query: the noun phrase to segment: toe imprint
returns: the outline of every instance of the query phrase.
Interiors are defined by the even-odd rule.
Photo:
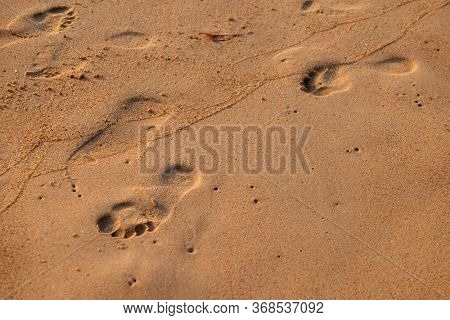
[[[133,197],[129,200],[113,204],[108,212],[104,213],[97,219],[96,223],[99,233],[107,234],[114,238],[128,239],[141,236],[149,232],[155,231],[161,223],[165,221],[170,214],[174,211],[177,205],[183,198],[187,194],[197,186],[200,180],[192,168],[179,164],[167,166],[161,175],[161,181],[162,185],[148,188],[135,188]]]
[[[37,10],[21,14],[14,19],[8,24],[7,28],[13,35],[24,38],[35,37],[47,32],[58,32],[72,24],[76,18],[73,8],[68,6],[52,6],[45,9],[37,11]]]
[[[301,84],[302,90],[310,94],[318,96],[327,96],[336,92],[344,91],[350,88],[350,83],[345,76],[341,75],[341,66],[337,64],[330,64],[328,65],[319,65],[315,67],[307,73],[308,74],[301,79]]]

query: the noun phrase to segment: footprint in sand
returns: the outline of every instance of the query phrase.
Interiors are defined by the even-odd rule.
[[[346,91],[351,88],[352,85],[350,76],[346,75],[350,73],[343,70],[343,65],[334,63],[335,64],[321,64],[314,67],[304,75],[302,77],[300,81],[301,89],[305,92],[317,96],[328,96],[335,93]],[[418,67],[417,63],[413,60],[398,56],[391,56],[368,64],[373,70],[393,75],[398,75],[413,73]],[[348,70],[352,66],[346,65]]]
[[[83,71],[86,64],[82,63],[77,66],[70,68],[64,69],[56,68],[52,66],[48,66],[28,71],[25,74],[26,77],[34,79],[51,79],[66,75],[74,78],[83,79],[84,75]]]
[[[112,46],[124,49],[143,49],[154,45],[156,41],[144,33],[140,32],[132,31],[125,31],[118,33],[114,34],[106,39]]]
[[[301,4],[300,8],[302,11],[306,11],[310,9],[313,5],[314,4],[314,0],[305,0],[301,2]]]
[[[326,1],[325,5],[321,5],[320,1],[312,0],[304,0],[300,2],[300,10],[304,12],[315,12],[315,13],[331,15],[338,14],[343,14],[349,11],[354,10],[358,10],[362,8],[362,5],[360,1],[352,0],[354,1],[345,1],[345,4],[341,1],[334,0],[330,0]]]
[[[173,212],[178,202],[198,185],[199,178],[192,168],[179,164],[168,166],[161,175],[160,180],[161,185],[150,188],[139,188],[134,190],[134,194],[131,199],[116,204],[112,206],[109,212],[103,214],[98,218],[96,223],[99,232],[103,234],[107,234],[114,238],[119,238],[128,239],[137,236],[143,235],[147,232],[154,232],[160,224],[166,220],[169,215]]]
[[[62,76],[79,77],[84,71],[87,65],[87,61],[80,61],[67,56],[67,53],[70,52],[70,48],[63,42],[58,42],[54,43],[46,44],[44,48],[38,50],[28,71],[26,71],[25,76],[32,79],[51,79]]]
[[[417,63],[413,60],[406,58],[398,56],[392,56],[375,62],[371,64],[379,71],[386,73],[393,74],[406,74],[414,72],[418,67]]]
[[[302,77],[301,82],[301,86],[302,90],[310,94],[317,96],[327,96],[339,92],[348,90],[351,86],[351,83],[348,77],[342,73],[341,66],[338,64],[326,64],[322,65],[317,65],[304,76]]]
[[[67,6],[49,6],[39,9],[32,9],[19,15],[11,21],[9,23],[5,29],[0,29],[0,47],[6,46],[22,39],[40,36],[45,33],[53,33],[58,32],[68,27],[77,19],[73,7]]]
[[[73,8],[68,6],[52,6],[39,10],[29,11],[18,16],[8,24],[7,29],[15,36],[24,38],[35,37],[43,33],[56,32],[63,30],[72,24],[76,18]]]
[[[131,202],[124,202],[114,205],[108,213],[102,215],[97,221],[97,226],[100,233],[109,234],[115,238],[123,238],[127,239],[136,236],[140,236],[147,232],[151,232],[155,230],[155,225],[153,221],[156,221],[163,213],[157,202],[153,200],[146,204],[146,208],[140,208],[139,204],[134,203],[130,201]]]
[[[125,99],[116,106],[114,110],[105,117],[97,131],[90,136],[81,141],[79,145],[70,156],[70,162],[80,164],[124,152],[129,149],[137,146],[139,142],[139,134],[143,128],[151,128],[157,131],[163,130],[171,118],[170,112],[167,106],[162,103],[156,98],[145,96],[132,96]]]

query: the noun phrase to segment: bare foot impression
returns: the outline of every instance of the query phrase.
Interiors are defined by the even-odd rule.
[[[304,76],[301,80],[301,86],[302,90],[310,94],[317,96],[327,96],[337,92],[344,91],[348,90],[351,86],[350,82],[346,76],[342,74],[341,70],[341,66],[338,64],[326,64],[324,65],[317,65]]]
[[[42,10],[36,10],[21,14],[14,19],[8,24],[7,28],[11,33],[12,35],[23,38],[36,37],[43,33],[54,32],[58,32],[66,28],[72,24],[76,18],[73,8],[68,6],[51,6],[53,7],[48,7]]]
[[[362,5],[360,1],[344,1],[346,2],[328,0],[321,4],[321,1],[311,0],[304,0],[300,2],[300,10],[304,12],[313,12],[323,14],[331,15],[338,14],[342,14],[354,10],[358,10],[362,8]]]
[[[106,123],[102,123],[97,130],[80,142],[80,144],[73,152],[70,157],[70,163],[84,163],[116,154],[124,152],[139,145],[139,130],[144,127],[151,128],[155,131],[162,130],[171,118],[167,106],[163,104],[156,98],[144,96],[132,96],[121,101],[106,118]]]
[[[59,32],[68,27],[77,19],[74,9],[69,6],[48,6],[40,9],[31,9],[19,15],[11,21],[9,23],[6,28],[2,29],[0,27],[0,48],[5,47],[18,41],[29,38],[36,37],[46,34]]]
[[[124,49],[142,49],[155,45],[155,40],[150,38],[147,34],[141,32],[133,31],[124,31],[114,34],[106,39],[112,46]]]
[[[130,200],[114,204],[109,211],[103,214],[98,218],[96,223],[99,232],[103,234],[107,234],[114,238],[120,238],[127,239],[143,235],[147,232],[153,232],[174,210],[176,206],[184,196],[198,186],[199,178],[192,168],[179,164],[168,166],[160,176],[160,185],[152,188],[138,188],[134,190],[134,194]]]
[[[155,230],[155,225],[153,221],[158,220],[158,217],[164,217],[162,209],[155,200],[146,204],[147,208],[140,208],[140,203],[128,202],[116,203],[111,209],[111,211],[101,216],[97,221],[97,226],[100,233],[110,234],[112,237],[129,239],[134,236],[138,236],[142,235],[147,231],[151,232]]]
[[[334,63],[332,64],[319,64],[312,68],[307,74],[302,76],[300,81],[301,89],[305,92],[315,96],[328,96],[335,93],[346,91],[352,87],[351,78],[344,73],[342,69],[342,64]],[[368,66],[377,72],[381,72],[393,75],[398,75],[407,74],[415,71],[419,65],[413,60],[398,56],[391,56],[368,64]]]
[[[394,74],[405,74],[413,72],[417,69],[417,63],[410,59],[398,56],[392,56],[373,63],[373,66],[378,70],[385,73]]]

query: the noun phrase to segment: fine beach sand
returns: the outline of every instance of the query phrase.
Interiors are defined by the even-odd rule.
[[[450,196],[449,192],[450,10],[447,0],[359,0],[259,1],[211,0],[173,1],[90,0],[62,1],[0,0],[0,299],[448,299],[450,295]],[[141,128],[153,129],[159,141],[168,141],[185,130],[232,125],[264,127],[268,123],[274,126],[311,128],[304,150],[309,169],[272,175],[229,172],[225,161],[214,174],[202,172],[197,162],[188,164],[163,154],[160,169],[145,173],[142,169]],[[220,156],[226,153],[226,145],[217,145]],[[235,150],[242,151],[242,143],[237,140]]]

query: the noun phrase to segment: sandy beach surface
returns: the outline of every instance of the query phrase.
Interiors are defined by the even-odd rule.
[[[62,1],[0,0],[0,299],[448,299],[450,295],[450,196],[449,192],[450,10],[448,0],[261,0],[253,1],[218,0],[160,1],[92,0]],[[280,171],[250,170],[242,163],[283,154],[290,161]],[[301,152],[259,144],[259,137],[266,136],[270,127],[300,148]],[[236,138],[224,140],[231,127],[236,129]],[[244,135],[249,127],[256,135]],[[197,157],[207,149],[207,158]]]

